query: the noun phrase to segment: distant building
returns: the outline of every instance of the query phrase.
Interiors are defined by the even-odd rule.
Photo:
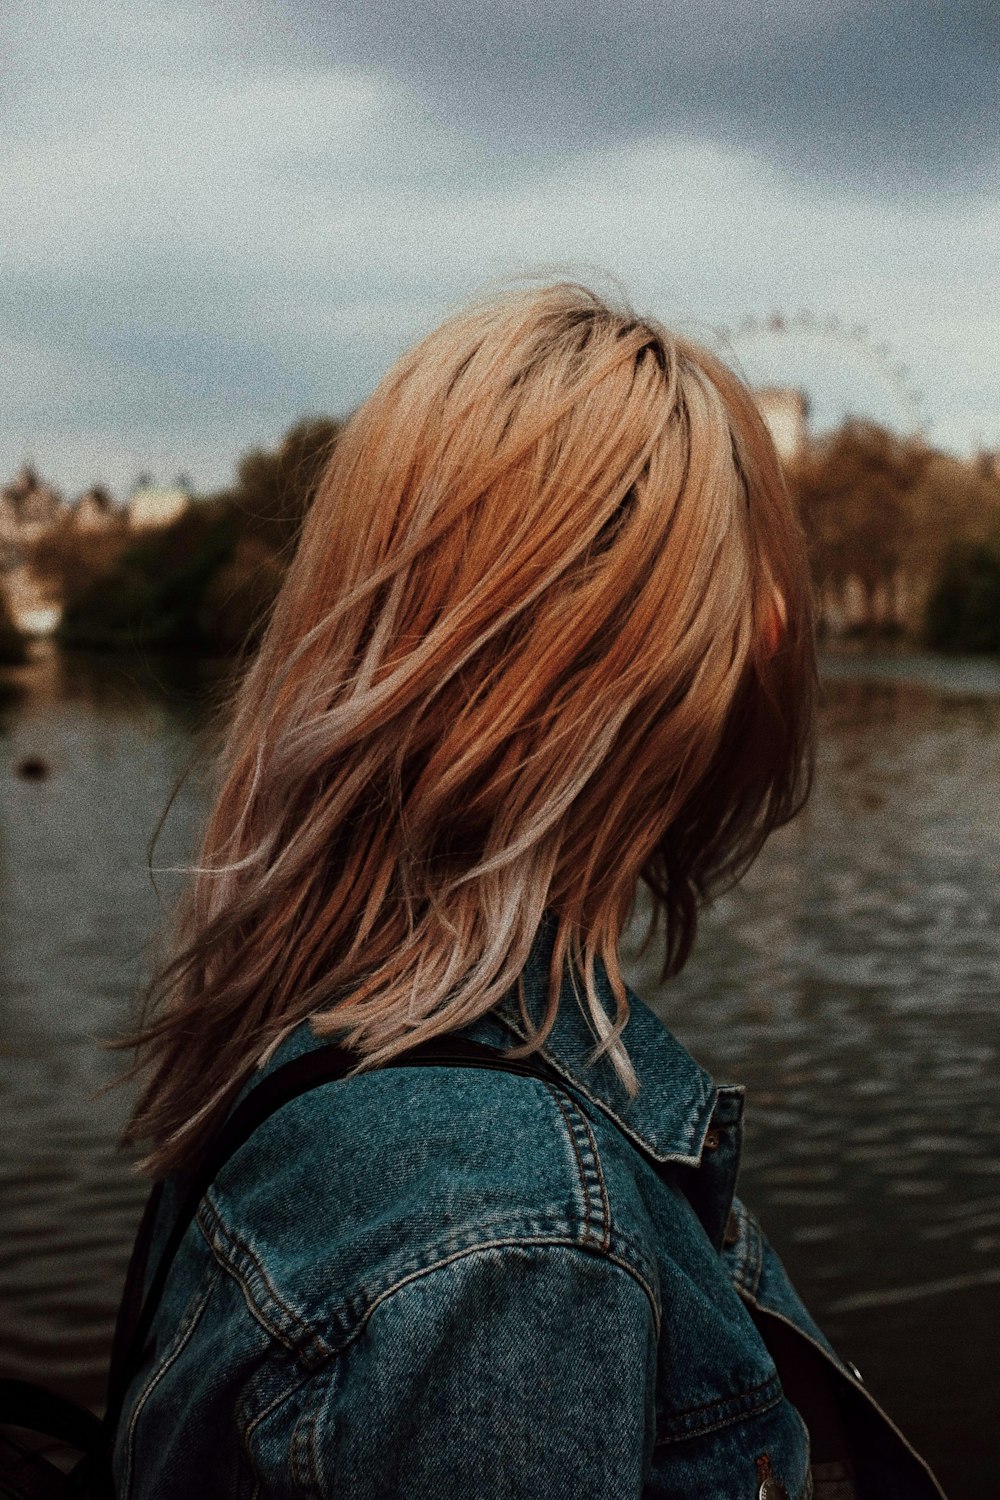
[[[80,531],[93,531],[103,529],[115,520],[117,510],[108,492],[103,486],[95,485],[80,495],[73,505],[71,513],[74,526]]]
[[[137,488],[130,497],[127,508],[129,526],[136,530],[153,529],[167,526],[180,517],[190,505],[191,497],[187,490],[180,487],[158,487],[150,485]]]
[[[978,470],[987,479],[1000,482],[1000,449],[994,450],[980,449],[975,459]]]
[[[765,387],[756,389],[754,395],[759,410],[768,428],[779,456],[783,462],[793,461],[802,455],[808,441],[807,421],[809,412],[809,401],[802,391],[792,388]]]
[[[17,476],[0,490],[0,540],[16,543],[31,540],[54,522],[63,510],[62,498],[53,487],[44,483],[30,465],[25,465]]]

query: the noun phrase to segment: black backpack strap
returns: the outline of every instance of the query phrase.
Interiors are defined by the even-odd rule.
[[[264,1121],[285,1104],[313,1088],[342,1078],[359,1063],[358,1055],[332,1042],[303,1054],[276,1068],[241,1099],[210,1143],[206,1153],[186,1183],[184,1194],[144,1298],[142,1292],[154,1224],[161,1197],[161,1184],[155,1186],[146,1205],[129,1268],[114,1337],[108,1399],[104,1422],[109,1452],[128,1387],[152,1327],[174,1257],[208,1187],[225,1164]],[[564,1083],[538,1056],[510,1060],[504,1051],[457,1036],[441,1036],[401,1054],[381,1067],[458,1066],[488,1069]]]
[[[92,1449],[99,1438],[101,1427],[99,1419],[87,1408],[34,1383],[13,1378],[2,1378],[0,1382],[0,1409],[3,1425],[9,1425],[51,1437],[71,1447],[84,1451]]]

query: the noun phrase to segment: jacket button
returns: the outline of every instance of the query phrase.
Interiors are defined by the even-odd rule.
[[[789,1500],[788,1492],[785,1486],[772,1477],[767,1477],[760,1487],[758,1500]]]
[[[770,1455],[765,1453],[756,1460],[757,1478],[761,1481],[758,1492],[757,1500],[789,1500],[787,1488],[774,1476]]]
[[[710,1128],[706,1134],[703,1146],[703,1151],[713,1152],[717,1150],[721,1144],[721,1132],[715,1128]]]

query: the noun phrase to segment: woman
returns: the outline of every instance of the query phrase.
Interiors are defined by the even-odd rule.
[[[121,1496],[693,1497],[932,1496],[942,1492],[809,1319],[753,1218],[735,1198],[742,1094],[718,1088],[622,982],[617,946],[642,881],[664,921],[667,974],[686,961],[702,899],[743,872],[771,831],[798,811],[808,787],[815,662],[804,544],[768,437],[747,390],[705,351],[570,284],[503,297],[449,321],[401,359],[348,424],[322,478],[259,652],[235,697],[203,848],[139,1044],[147,1075],[130,1134],[149,1143],[148,1172],[181,1183],[241,1091],[291,1058],[337,1037],[357,1060],[351,1077],[309,1091],[273,1114],[216,1177],[174,1262],[148,1351],[129,1392],[114,1462]],[[413,1047],[445,1037],[499,1048],[530,1071],[399,1066]]]

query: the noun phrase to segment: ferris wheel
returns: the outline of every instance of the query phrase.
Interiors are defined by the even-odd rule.
[[[712,331],[717,352],[731,362],[742,364],[743,357],[756,364],[769,349],[778,356],[770,361],[770,370],[787,368],[788,352],[793,348],[804,354],[810,347],[828,352],[835,348],[845,363],[863,371],[887,397],[896,412],[903,432],[915,439],[926,440],[929,426],[923,398],[906,364],[896,359],[889,345],[874,339],[863,325],[851,324],[835,315],[820,316],[804,309],[789,315],[777,312],[763,318],[749,317],[732,327],[718,326]]]

